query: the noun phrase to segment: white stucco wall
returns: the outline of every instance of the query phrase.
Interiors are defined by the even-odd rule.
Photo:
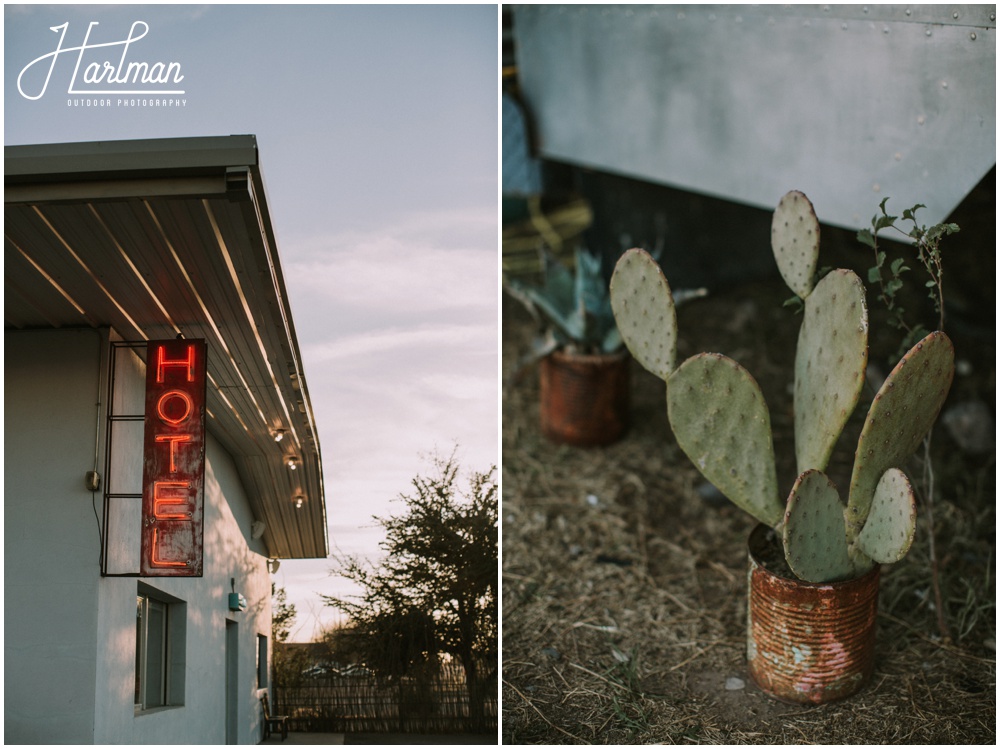
[[[99,336],[90,330],[5,334],[5,743],[226,743],[226,620],[236,622],[238,630],[237,743],[257,743],[261,736],[256,664],[258,633],[270,637],[270,583],[263,544],[250,538],[251,512],[232,459],[210,432],[206,448],[204,570],[202,578],[141,578],[154,589],[186,602],[184,705],[136,713],[134,708],[135,602],[139,578],[100,576],[98,526],[83,474],[93,467],[99,379],[101,373]],[[133,396],[142,391],[142,367],[119,369],[119,387]],[[250,603],[245,612],[229,612],[230,579]],[[135,475],[136,465],[120,462],[116,470]],[[101,494],[96,495],[97,513],[101,512]],[[103,436],[99,469],[103,470]]]
[[[5,333],[4,532],[4,644],[5,648],[4,743],[90,743],[93,739],[97,646],[96,637],[100,541],[90,492],[85,489],[84,474],[93,467],[100,363],[100,338],[96,330],[40,333]]]

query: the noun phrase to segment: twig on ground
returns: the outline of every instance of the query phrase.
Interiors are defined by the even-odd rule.
[[[680,663],[677,664],[666,670],[670,672],[674,671],[689,663],[702,655],[713,647],[718,644],[718,641],[713,641]]]
[[[609,679],[585,667],[575,663],[568,664],[572,667],[585,672],[613,686],[628,692],[634,691],[632,689],[624,685]]]
[[[945,617],[944,607],[942,601],[938,558],[936,553],[934,511],[934,475],[930,452],[931,432],[924,438],[924,473],[923,477],[926,495],[926,508],[927,512],[932,585],[934,595],[939,633],[944,641],[950,642],[951,638]]]
[[[725,577],[732,583],[738,582],[736,576],[727,568],[715,561],[709,560],[709,566],[713,569],[721,574]]]
[[[977,656],[972,655],[946,643],[937,641],[921,632],[904,621],[886,612],[879,611],[878,615],[884,617],[897,624],[903,627],[916,636],[940,649],[944,650],[957,656],[982,663],[991,664],[996,664],[995,659],[982,658]]]
[[[574,735],[554,724],[519,690],[507,681],[503,679],[503,683],[512,689],[529,706],[541,717],[544,722],[554,729],[578,742],[588,744],[592,743]]]

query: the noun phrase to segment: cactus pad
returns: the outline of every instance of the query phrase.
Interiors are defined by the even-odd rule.
[[[949,391],[954,371],[954,347],[945,333],[936,331],[923,338],[902,358],[883,384],[870,407],[856,450],[851,482],[847,516],[849,541],[856,539],[867,519],[878,482],[889,468],[898,467],[914,452],[933,425]]]
[[[783,508],[778,498],[775,465],[769,414],[758,384],[746,370],[733,360],[718,354],[699,354],[683,362],[670,377],[667,388],[668,416],[678,444],[706,478],[735,504],[770,526],[776,526],[782,518]]]
[[[676,313],[669,285],[658,263],[643,249],[630,249],[618,259],[610,284],[611,304],[620,334],[633,357],[646,369],[666,381],[675,366],[676,358],[677,326]]]
[[[839,269],[831,272],[818,283],[805,302],[804,317],[799,334],[795,365],[795,446],[799,474],[810,468],[824,470],[837,440],[857,403],[864,383],[868,354],[867,345],[868,323],[863,283],[852,271]]]
[[[916,506],[912,488],[905,474],[897,468],[889,468],[877,485],[870,512],[863,528],[857,539],[857,544],[866,555],[877,562],[885,564],[897,562],[907,553],[913,540],[916,521]]]
[[[782,197],[773,215],[771,233],[772,249],[781,275],[793,292],[803,299],[807,298],[813,288],[813,281],[817,266],[819,249],[819,223],[812,205],[808,198],[800,191],[791,191]]]
[[[817,470],[810,469],[801,474],[792,489],[788,500],[782,533],[786,559],[794,574],[805,581],[821,583],[851,578],[855,572],[849,555],[845,529],[844,506],[835,487],[825,474]]]

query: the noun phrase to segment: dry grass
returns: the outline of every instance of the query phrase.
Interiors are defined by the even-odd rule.
[[[995,471],[993,458],[964,459],[944,435],[935,437],[935,471],[941,497],[936,504],[937,534],[952,642],[940,641],[931,601],[925,512],[910,556],[883,572],[875,675],[863,692],[847,701],[819,707],[792,706],[770,700],[749,681],[745,665],[746,537],[754,521],[730,505],[712,506],[696,492],[703,479],[676,446],[668,427],[662,382],[633,366],[633,427],[624,440],[606,449],[580,450],[546,443],[538,430],[537,381],[534,369],[515,379],[510,369],[534,333],[528,318],[514,303],[504,300],[503,485],[503,639],[502,730],[504,743],[877,743],[995,743]],[[751,285],[680,309],[681,357],[703,350],[721,351],[743,362],[759,381],[770,404],[781,487],[790,487],[791,414],[787,386],[798,322],[780,303],[788,291],[779,283]],[[831,468],[835,479],[850,469],[850,450]],[[992,372],[993,349],[975,352],[990,362],[977,370]],[[726,690],[729,676],[744,680],[744,689]],[[981,384],[993,398],[993,380]]]

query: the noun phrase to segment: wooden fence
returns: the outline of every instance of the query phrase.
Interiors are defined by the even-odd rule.
[[[325,675],[303,680],[293,686],[272,685],[273,713],[289,716],[291,731],[344,733],[463,733],[495,732],[498,726],[496,684],[493,680],[488,686],[480,726],[469,710],[469,699],[463,672],[456,664],[447,664],[433,677],[407,678],[388,684],[368,675]]]

